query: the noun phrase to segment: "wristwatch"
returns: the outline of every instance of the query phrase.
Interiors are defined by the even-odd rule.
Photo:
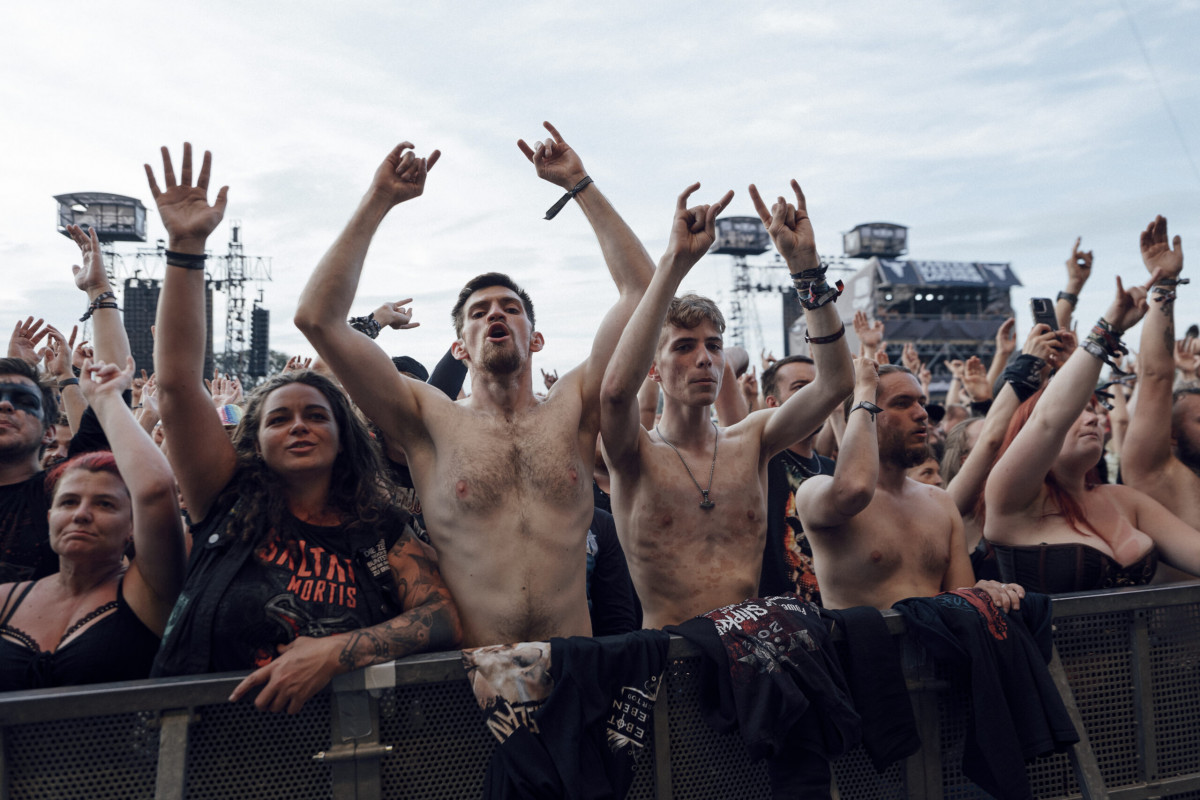
[[[875,421],[876,414],[881,413],[882,409],[875,404],[868,401],[862,401],[851,409],[851,413],[856,410],[861,409],[865,410],[870,416],[872,422]]]

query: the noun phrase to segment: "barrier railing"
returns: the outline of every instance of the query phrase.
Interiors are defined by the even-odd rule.
[[[339,677],[331,691],[317,696],[296,717],[261,713],[248,704],[226,702],[240,673],[0,694],[0,798],[221,798],[477,798],[494,742],[467,686],[457,652],[411,658]],[[1101,797],[1200,799],[1200,584],[1062,596],[1054,601],[1057,673],[1074,698],[1090,748],[1080,748],[1078,765],[1064,754],[1035,762],[1027,770],[1036,796],[1043,798]],[[672,639],[669,675],[656,703],[655,741],[642,756],[630,799],[755,798],[769,796],[764,766],[750,762],[737,735],[715,735],[701,719],[698,705],[701,658],[684,640]],[[929,669],[907,676],[925,745],[918,754],[877,775],[860,749],[834,764],[838,795],[843,798],[985,798],[959,771],[969,701],[956,676]],[[904,636],[902,619],[889,611],[888,624],[895,635]]]

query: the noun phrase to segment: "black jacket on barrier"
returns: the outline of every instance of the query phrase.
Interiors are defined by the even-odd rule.
[[[913,755],[921,748],[921,743],[902,667],[898,645],[889,631],[880,610],[865,606],[838,610],[822,609],[821,614],[841,629],[844,639],[836,644],[855,707],[862,717],[862,743],[877,772],[883,773],[897,760]]]
[[[718,732],[739,730],[752,760],[766,758],[773,799],[829,797],[830,762],[859,744],[860,718],[851,704],[847,685],[819,609],[791,594],[767,598],[758,598],[727,606],[666,629],[695,643],[706,656],[701,702],[704,719]]]
[[[1008,615],[1001,613],[981,589],[962,589],[929,598],[910,598],[893,606],[905,619],[909,630],[933,657],[967,667],[972,702],[962,764],[963,774],[999,800],[1029,800],[1033,797],[1024,766],[1025,760],[1058,752],[1080,740],[1046,666],[1052,655],[1051,604],[1048,596],[1029,592],[1021,601],[1021,609]]]
[[[553,685],[549,695],[531,714],[537,732],[524,724],[510,722],[517,717],[503,702],[500,709],[481,698],[486,718],[496,712],[506,717],[504,724],[490,724],[494,733],[501,729],[506,737],[495,749],[485,777],[483,797],[492,800],[605,800],[625,798],[632,783],[635,756],[653,736],[653,708],[666,664],[669,635],[657,630],[641,630],[620,636],[551,638],[549,676]],[[525,662],[513,663],[517,671],[530,666]]]

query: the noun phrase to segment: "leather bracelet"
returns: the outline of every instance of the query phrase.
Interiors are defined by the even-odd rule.
[[[58,387],[60,390],[72,385],[79,386],[80,382],[78,377],[71,377],[58,382]]]
[[[1042,359],[1030,354],[1021,353],[1006,366],[1001,376],[1001,380],[1011,385],[1019,400],[1023,402],[1036,393],[1041,384],[1041,372],[1046,362]]]
[[[78,320],[81,322],[87,321],[97,309],[118,309],[119,307],[115,301],[116,295],[111,291],[107,291],[98,295],[89,305],[83,316]],[[104,302],[112,299],[113,302]]]
[[[571,189],[566,192],[546,213],[544,219],[551,220],[557,215],[568,202],[586,187],[594,182],[590,176],[585,176],[582,180]]]
[[[204,271],[207,254],[192,254],[182,253],[169,250],[165,251],[166,261],[169,266],[174,266],[189,269]]]
[[[1064,291],[1060,291],[1055,300],[1066,300],[1071,306],[1073,308],[1077,307],[1078,301],[1078,295]]]
[[[827,344],[835,342],[844,337],[846,330],[844,322],[839,329],[835,333],[824,336],[816,337],[809,337],[806,333],[805,342],[812,344]]]

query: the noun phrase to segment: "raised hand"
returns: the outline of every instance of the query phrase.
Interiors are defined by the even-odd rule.
[[[871,323],[865,313],[861,311],[856,311],[853,320],[854,331],[862,346],[872,353],[881,346],[884,330],[884,325],[882,321]]]
[[[756,368],[752,366],[738,378],[739,386],[748,403],[748,407],[752,409],[759,394],[759,384],[757,380]]]
[[[702,185],[698,182],[690,185],[678,196],[666,252],[663,259],[675,266],[690,269],[709,249],[715,240],[715,220],[732,199],[734,192],[730,190],[714,204],[687,208],[687,199]]]
[[[50,344],[43,351],[43,361],[45,370],[55,381],[61,381],[72,377],[71,349],[67,340],[59,331],[52,326],[47,326],[46,330]]]
[[[143,387],[141,395],[141,404],[146,411],[153,414],[157,418],[159,413],[157,393],[158,389],[155,374],[151,374]]]
[[[214,406],[219,408],[225,405],[241,403],[244,398],[244,393],[240,380],[236,377],[232,377],[215,375],[210,385]]]
[[[72,349],[72,367],[81,370],[84,362],[94,356],[94,352],[88,340],[81,340],[78,345],[74,345]],[[74,332],[68,344],[74,344]]]
[[[855,384],[854,397],[874,400],[876,396],[879,378],[878,371],[879,363],[873,358],[865,355],[853,358],[855,374]]]
[[[1168,243],[1167,220],[1159,214],[1140,235],[1140,246],[1143,262],[1149,272],[1161,271],[1161,277],[1174,279],[1178,278],[1183,266],[1183,256],[1180,236],[1176,235],[1173,241],[1173,248]]]
[[[1065,331],[1061,330],[1057,332],[1057,336],[1060,348],[1060,354],[1051,363],[1056,367],[1063,365],[1078,346],[1078,339],[1074,331]]]
[[[916,375],[920,372],[921,364],[917,350],[915,346],[912,342],[906,342],[903,347],[901,360],[902,365],[912,373]]]
[[[1116,276],[1117,291],[1114,299],[1104,317],[1119,334],[1129,330],[1144,317],[1148,309],[1147,294],[1154,283],[1164,277],[1161,268],[1155,267],[1149,281],[1142,286],[1131,286],[1127,291],[1123,286],[1120,276]],[[1165,240],[1165,219],[1162,234]],[[1180,248],[1180,266],[1182,261]]]
[[[1072,251],[1066,262],[1068,277],[1068,289],[1076,295],[1090,277],[1093,263],[1093,252],[1080,250],[1081,237],[1078,237],[1073,246]]]
[[[372,180],[371,190],[387,199],[391,207],[422,195],[428,173],[437,162],[441,155],[439,150],[434,150],[426,157],[417,157],[413,149],[414,145],[410,142],[404,141],[397,145],[387,156],[377,169]]]
[[[547,373],[543,368],[541,371],[546,389],[550,390],[557,381],[559,376],[556,369],[551,373]]]
[[[807,211],[805,197],[798,182],[794,178],[790,184],[796,196],[796,206],[789,203],[781,195],[768,211],[755,185],[749,185],[749,192],[759,217],[767,228],[777,250],[787,263],[790,271],[796,273],[818,268],[820,263],[815,244],[815,236]]]
[[[961,380],[964,388],[974,402],[978,402],[991,399],[992,395],[992,388],[987,378],[987,369],[977,356],[972,356],[965,362]]]
[[[570,190],[588,175],[578,154],[568,145],[553,125],[546,121],[542,124],[551,135],[548,139],[536,141],[532,147],[520,138],[517,143],[520,150],[535,167],[538,176],[566,190]]]
[[[131,387],[134,370],[134,361],[131,355],[123,369],[114,364],[110,364],[100,361],[86,360],[81,372],[80,387],[90,406],[95,404],[100,397],[116,395],[120,397],[126,389]]]
[[[397,330],[414,328],[419,326],[420,322],[411,322],[413,311],[405,306],[413,302],[412,298],[407,298],[393,303],[385,303],[373,312],[376,321],[382,326],[386,326]]]
[[[111,287],[103,262],[103,256],[95,228],[89,228],[87,232],[75,225],[67,225],[67,231],[78,246],[81,254],[82,267],[77,265],[72,267],[75,283],[80,290],[91,293],[108,291]]]
[[[280,373],[286,373],[294,371],[305,370],[311,368],[312,358],[303,358],[297,355],[290,358],[285,366]]]
[[[917,376],[923,392],[928,398],[930,394],[930,387],[932,380],[932,373],[928,366],[922,364]]]
[[[959,359],[948,359],[943,362],[947,369],[953,377],[958,378],[961,382],[964,376],[964,362]]]
[[[38,346],[50,331],[49,325],[43,329],[44,320],[39,318],[35,320],[31,315],[25,322],[18,321],[10,338],[8,350],[8,357],[21,359],[36,366],[41,359],[38,353]]]
[[[1200,374],[1200,353],[1195,352],[1194,345],[1197,341],[1190,337],[1176,341],[1174,349],[1175,366],[1187,380],[1195,380]]]
[[[1022,353],[1034,356],[1044,361],[1052,367],[1059,367],[1063,362],[1063,345],[1059,336],[1059,332],[1052,329],[1044,323],[1040,323],[1032,328],[1022,348]]]
[[[162,147],[164,190],[160,190],[150,164],[144,164],[151,193],[156,203],[163,223],[169,234],[171,248],[179,252],[203,254],[205,240],[219,224],[223,218],[227,202],[228,186],[223,186],[218,192],[214,203],[209,205],[207,198],[211,167],[211,152],[205,151],[200,172],[194,185],[192,181],[192,152],[190,143],[183,144],[183,159],[179,178],[177,182],[168,147]]]
[[[996,357],[1002,361],[1006,361],[1015,349],[1016,340],[1015,329],[1015,318],[1010,317],[1002,324],[995,335]]]
[[[773,352],[768,352],[763,347],[760,351],[760,355],[762,367],[765,371],[778,360],[773,354]]]
[[[135,375],[132,381],[131,390],[131,395],[132,405],[136,407],[142,404],[142,397],[145,385],[148,381],[147,373],[145,369],[141,369],[139,375]]]

